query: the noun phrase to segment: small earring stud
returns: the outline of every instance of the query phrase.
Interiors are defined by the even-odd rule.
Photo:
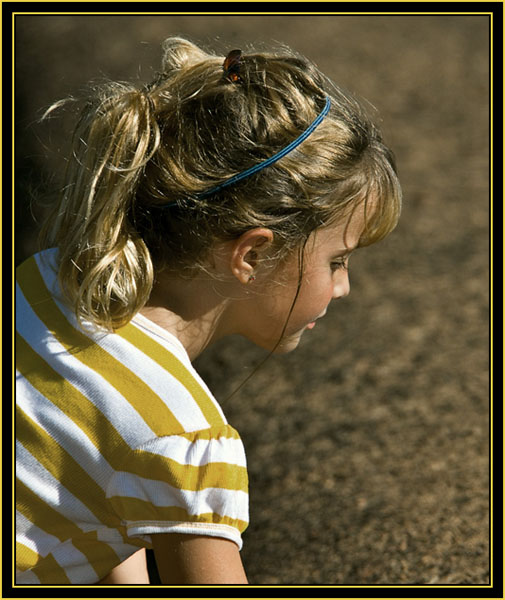
[[[254,281],[256,279],[255,275],[250,275],[249,278],[249,282]]]

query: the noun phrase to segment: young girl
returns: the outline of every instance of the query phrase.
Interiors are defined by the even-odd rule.
[[[182,38],[166,40],[162,72],[144,89],[115,82],[98,87],[86,102],[76,129],[61,200],[45,225],[45,250],[27,260],[17,272],[17,491],[17,584],[148,583],[144,549],[153,549],[163,584],[247,584],[239,553],[248,519],[248,489],[245,457],[241,439],[190,362],[223,335],[240,334],[270,352],[288,352],[296,347],[303,333],[325,314],[329,302],[349,294],[348,261],[351,250],[382,240],[396,225],[402,197],[392,156],[357,102],[326,80],[310,62],[287,51],[276,54],[230,52],[226,58],[208,54]]]

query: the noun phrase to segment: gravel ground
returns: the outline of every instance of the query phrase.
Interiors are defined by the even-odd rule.
[[[405,197],[404,215],[395,233],[376,246],[358,251],[351,261],[351,295],[333,306],[293,354],[272,357],[234,397],[226,399],[263,357],[262,351],[237,338],[221,342],[201,356],[196,364],[245,442],[250,472],[251,524],[244,536],[243,559],[252,585],[349,585],[424,584],[482,585],[489,584],[489,357],[488,46],[488,17],[484,16],[137,16],[73,16],[25,16],[17,18],[17,112],[19,139],[17,146],[17,261],[33,251],[37,220],[43,209],[28,204],[51,186],[50,174],[58,171],[62,160],[44,146],[65,147],[66,129],[34,125],[39,109],[69,93],[97,75],[148,81],[159,63],[159,44],[167,36],[180,33],[224,51],[253,42],[283,42],[312,58],[332,79],[373,103],[379,113],[384,134],[397,156]]]

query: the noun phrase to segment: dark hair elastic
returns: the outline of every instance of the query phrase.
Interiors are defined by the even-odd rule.
[[[223,64],[224,78],[233,83],[242,83],[242,79],[240,76],[240,61],[242,53],[241,49],[230,50]]]

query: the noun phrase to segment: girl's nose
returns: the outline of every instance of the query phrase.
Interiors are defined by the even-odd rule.
[[[348,296],[350,292],[350,283],[347,270],[344,275],[335,283],[334,289],[333,298],[336,299],[342,298]]]

